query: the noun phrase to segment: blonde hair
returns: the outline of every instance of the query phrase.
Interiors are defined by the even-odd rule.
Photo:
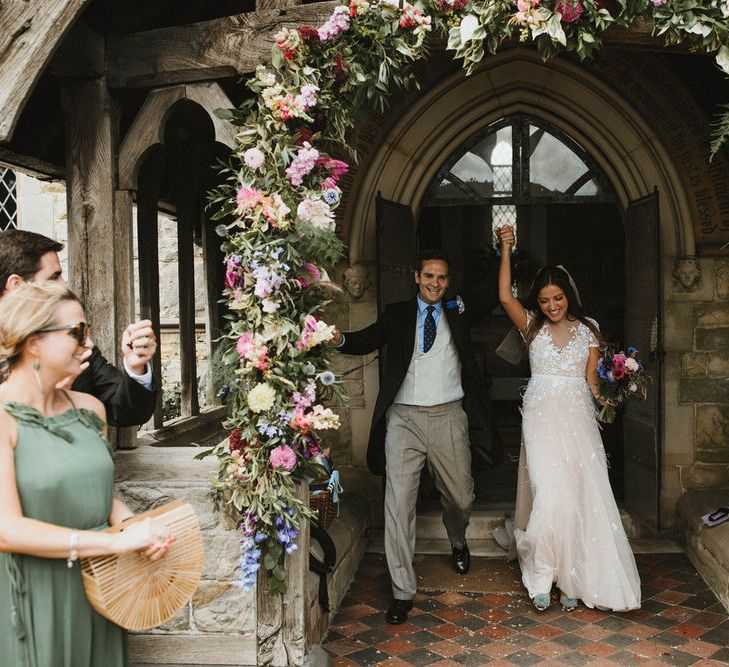
[[[66,287],[54,282],[35,283],[27,282],[9,291],[0,299],[0,382],[4,380],[21,357],[25,343],[33,334],[44,328],[55,324],[56,312],[61,303],[69,301],[79,302],[78,297]]]

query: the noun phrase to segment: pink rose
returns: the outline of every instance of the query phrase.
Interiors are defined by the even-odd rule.
[[[269,462],[273,468],[282,468],[289,473],[296,466],[297,460],[296,454],[292,448],[287,445],[280,445],[272,450],[269,457]]]

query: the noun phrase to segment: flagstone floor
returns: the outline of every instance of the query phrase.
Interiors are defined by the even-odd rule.
[[[640,554],[636,556],[643,586],[643,604],[641,610],[619,614],[581,608],[567,614],[555,603],[545,612],[536,612],[522,588],[515,584],[511,592],[481,593],[434,590],[418,591],[408,622],[398,626],[387,625],[383,614],[390,602],[389,580],[383,555],[367,554],[323,644],[337,666],[376,665],[398,666],[411,665],[453,666],[466,665],[636,665],[729,665],[729,616],[684,555],[675,554]]]

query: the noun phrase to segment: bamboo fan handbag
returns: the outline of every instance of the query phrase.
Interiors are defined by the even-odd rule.
[[[97,612],[125,629],[136,631],[146,630],[159,626],[177,613],[189,600],[197,588],[201,578],[204,552],[200,527],[192,507],[179,499],[106,529],[110,532],[117,532],[134,523],[152,518],[162,522],[176,537],[165,557],[153,562],[136,552],[120,555],[108,555],[81,559],[82,580],[86,595],[91,605]]]

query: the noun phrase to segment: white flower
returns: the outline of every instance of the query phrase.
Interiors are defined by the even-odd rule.
[[[279,308],[280,304],[277,302],[269,298],[264,298],[261,302],[263,312],[268,313],[272,313],[276,312]]]
[[[252,412],[257,413],[263,412],[272,408],[274,404],[276,396],[275,390],[269,383],[260,383],[253,388],[248,394],[247,399],[248,406]]]
[[[276,82],[275,75],[267,69],[264,65],[258,65],[256,69],[256,78],[265,86],[273,86]]]
[[[474,33],[479,24],[478,18],[474,15],[468,13],[462,20],[460,25],[461,41],[463,44],[472,39]]]
[[[265,160],[265,156],[261,150],[256,147],[254,147],[245,151],[244,156],[244,160],[247,166],[255,171],[259,169],[263,164]]]
[[[297,215],[303,222],[308,222],[317,228],[333,230],[335,226],[334,219],[334,215],[328,204],[320,199],[316,199],[308,197],[297,206]]]
[[[720,68],[727,74],[729,74],[729,47],[724,45],[719,50],[716,56],[716,61]]]
[[[394,16],[399,14],[401,10],[399,0],[380,0],[379,5],[382,13],[386,15],[390,15]]]
[[[628,371],[634,372],[639,370],[639,364],[633,357],[628,357],[625,361],[625,366]]]
[[[635,383],[630,383],[628,389],[632,392],[636,392],[638,388],[637,384]]]

